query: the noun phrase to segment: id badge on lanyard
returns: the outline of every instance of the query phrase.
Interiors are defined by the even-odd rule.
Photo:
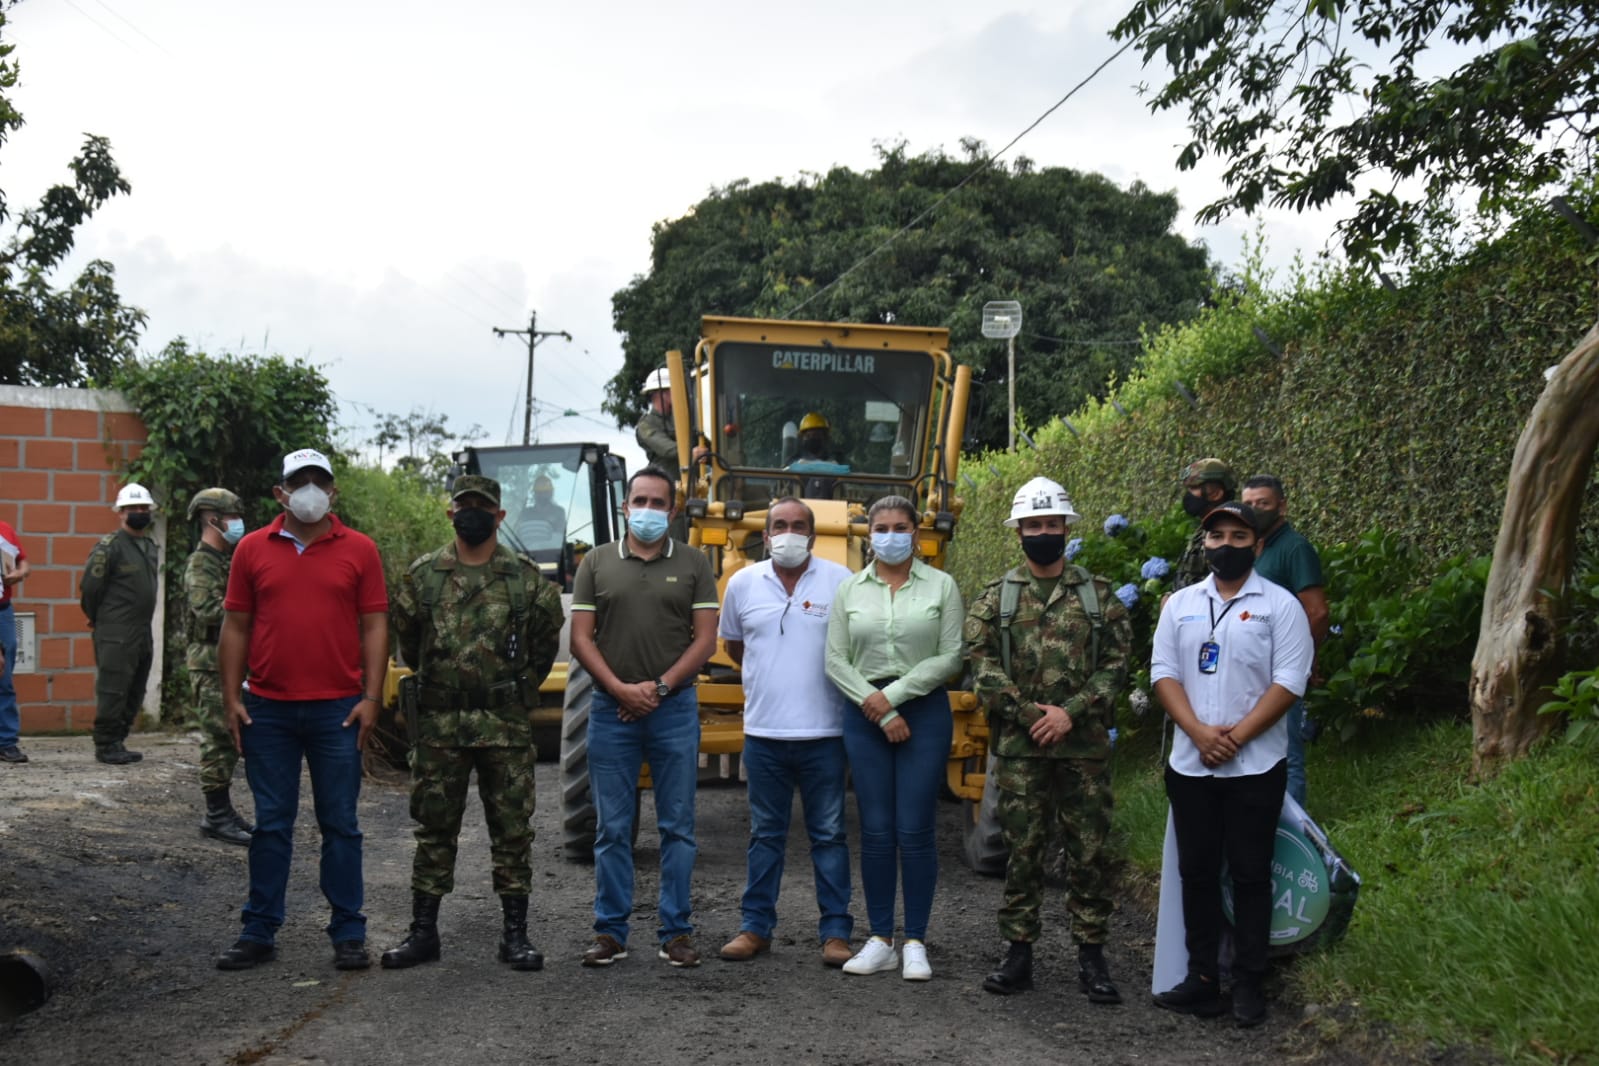
[[[1227,602],[1219,617],[1215,614],[1214,601],[1207,601],[1211,620],[1211,629],[1209,638],[1200,645],[1198,655],[1198,670],[1204,674],[1215,674],[1219,667],[1220,646],[1215,638],[1217,625],[1223,621],[1236,601],[1236,597]]]

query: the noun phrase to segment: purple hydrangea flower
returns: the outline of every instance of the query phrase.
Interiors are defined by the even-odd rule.
[[[1120,599],[1127,608],[1131,609],[1140,600],[1140,595],[1136,586],[1130,582],[1114,590],[1114,594]]]
[[[1113,514],[1105,520],[1103,528],[1106,535],[1114,537],[1129,527],[1129,522],[1127,518],[1119,514]]]
[[[1111,727],[1108,731],[1108,735],[1110,743],[1110,747],[1114,750],[1118,736],[1118,731],[1115,727]]]
[[[1161,579],[1167,577],[1170,573],[1170,565],[1167,560],[1160,557],[1151,557],[1142,564],[1141,575],[1144,579]]]
[[[1069,561],[1073,561],[1083,548],[1083,541],[1081,537],[1069,540],[1065,548],[1065,558]]]

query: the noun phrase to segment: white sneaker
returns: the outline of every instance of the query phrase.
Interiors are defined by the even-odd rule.
[[[903,965],[902,974],[903,979],[909,981],[926,981],[932,979],[932,970],[928,961],[924,942],[917,940],[905,940],[902,944]]]
[[[869,938],[863,948],[844,964],[843,971],[850,974],[865,975],[896,969],[899,964],[899,958],[890,942],[880,937],[874,936]]]

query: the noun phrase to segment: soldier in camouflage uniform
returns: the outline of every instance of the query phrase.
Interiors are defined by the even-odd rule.
[[[476,770],[490,839],[495,892],[501,897],[504,923],[498,958],[518,970],[540,970],[544,958],[527,940],[535,758],[529,713],[556,655],[563,615],[558,588],[543,578],[535,562],[498,544],[496,529],[504,517],[499,483],[484,476],[457,477],[450,511],[456,541],[415,561],[401,582],[392,611],[393,628],[403,659],[417,669],[415,693],[404,702],[413,738],[411,814],[417,825],[413,877],[413,922],[403,943],[381,955],[384,968],[403,968],[440,958],[437,914],[442,897],[453,889],[457,844],[471,773]]]
[[[144,486],[132,482],[120,490],[113,508],[120,515],[120,529],[103,537],[91,551],[80,584],[80,605],[91,627],[97,669],[96,680],[97,713],[93,731],[97,761],[122,766],[142,760],[142,753],[128,750],[124,745],[142,703],[153,662],[152,620],[159,590],[158,547],[147,534],[155,502]]]
[[[635,428],[636,441],[646,454],[648,463],[661,467],[676,479],[680,470],[675,423],[673,418],[669,371],[664,367],[651,373],[641,390],[649,409]],[[669,525],[669,534],[674,540],[688,541],[687,516],[679,510]],[[697,464],[708,452],[708,448],[702,444],[693,447],[692,458]]]
[[[1184,490],[1183,505],[1185,510],[1197,523],[1218,504],[1234,498],[1237,482],[1231,468],[1219,458],[1206,458],[1191,463],[1182,471],[1179,480]],[[1211,574],[1204,555],[1204,530],[1198,527],[1173,570],[1171,592],[1202,581]]]
[[[230,789],[239,755],[227,726],[218,671],[217,646],[224,615],[224,605],[232,548],[244,534],[241,500],[227,488],[213,487],[195,494],[186,512],[191,523],[199,519],[199,543],[186,564],[183,580],[188,641],[186,661],[193,701],[194,727],[201,733],[200,780],[207,811],[199,827],[203,835],[232,844],[248,846],[253,828],[232,806]]]
[[[1121,1002],[1102,953],[1112,904],[1103,849],[1110,830],[1112,802],[1108,765],[1114,701],[1125,684],[1131,633],[1128,613],[1107,582],[1063,561],[1067,527],[1079,518],[1060,484],[1036,477],[1017,492],[1007,526],[1017,528],[1027,563],[986,586],[969,609],[963,633],[974,690],[988,720],[998,818],[1009,853],[999,927],[1010,948],[999,970],[985,979],[984,989],[1002,995],[1032,988],[1032,945],[1041,933],[1040,911],[1047,853],[1051,840],[1064,839],[1068,860],[1068,901],[1078,953],[1080,987],[1095,1004]]]

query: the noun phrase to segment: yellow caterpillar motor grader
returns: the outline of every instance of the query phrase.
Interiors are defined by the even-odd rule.
[[[950,358],[948,330],[899,326],[760,320],[706,316],[692,357],[667,352],[679,456],[677,505],[688,517],[690,544],[708,554],[721,589],[739,568],[763,558],[762,531],[770,501],[790,494],[805,499],[816,515],[816,555],[860,570],[868,537],[865,513],[872,502],[889,494],[910,498],[919,509],[918,551],[928,564],[942,568],[963,505],[955,490],[971,372]],[[563,843],[569,859],[592,855],[594,817],[587,781],[587,721],[593,683],[575,662],[566,679],[561,751]],[[696,684],[705,756],[741,753],[743,693],[736,667],[721,647]],[[983,790],[987,729],[971,692],[951,692],[956,722],[948,785],[975,816]],[[689,461],[695,442],[705,443],[710,451],[702,463]]]

